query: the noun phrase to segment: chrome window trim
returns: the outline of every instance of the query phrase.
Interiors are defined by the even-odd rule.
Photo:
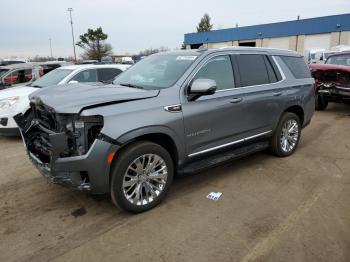
[[[193,153],[188,155],[188,157],[192,157],[197,155],[205,153],[219,149],[232,145],[242,142],[250,140],[255,138],[261,136],[268,134],[272,132],[272,130],[271,130],[251,136],[241,139],[237,140],[224,144],[207,149],[197,152]]]
[[[227,91],[238,90],[247,88],[260,87],[270,85],[278,84],[282,82],[286,79],[285,75],[280,66],[278,62],[275,57],[276,56],[271,56],[275,63],[281,75],[282,79],[276,82],[266,84],[254,85],[247,86],[241,87],[239,87],[228,89],[215,91],[218,92],[222,92]],[[268,55],[266,54],[260,54],[263,55]]]
[[[282,69],[281,68],[281,67],[278,61],[277,60],[275,55],[273,55],[272,58],[274,61],[282,77],[282,80],[278,81],[280,82],[285,80],[286,78],[286,77]]]
[[[217,93],[229,91],[238,90],[247,88],[260,87],[269,85],[278,84],[286,80],[286,77],[280,65],[277,60],[275,55],[271,55],[271,56],[279,71],[281,75],[282,79],[279,81],[272,83],[257,85],[253,85],[241,87],[235,87],[227,89],[219,90],[218,90],[214,93]],[[218,54],[211,57],[204,61],[204,64],[198,68],[188,82],[187,82],[185,86],[188,87],[189,83],[191,83],[191,82],[200,69],[206,65],[210,59],[220,56],[240,54],[241,53],[236,52],[234,53],[230,53]],[[257,55],[263,55],[267,56],[269,54],[263,53],[257,53]],[[234,71],[233,65],[232,67],[232,71]],[[233,79],[235,80],[235,78],[233,75]]]

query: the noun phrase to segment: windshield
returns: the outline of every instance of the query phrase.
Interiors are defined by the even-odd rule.
[[[9,71],[9,69],[0,69],[0,77],[4,75],[5,73]]]
[[[167,88],[174,84],[194,61],[198,57],[192,55],[188,56],[184,55],[167,54],[165,55],[153,55],[149,57],[142,60],[118,76],[113,83],[116,84],[139,87],[147,89],[158,89]]]
[[[345,55],[340,55],[330,56],[326,62],[326,64],[330,64],[341,65],[350,66],[350,54],[343,54]]]
[[[66,69],[56,69],[46,74],[32,83],[30,86],[35,87],[45,87],[53,85],[57,85],[60,82],[74,70]]]

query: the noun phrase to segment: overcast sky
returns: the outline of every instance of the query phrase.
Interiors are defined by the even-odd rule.
[[[277,0],[251,1],[213,0],[190,1],[186,0],[97,0],[59,0],[55,1],[39,0],[10,0],[1,2],[1,8],[0,23],[1,27],[0,48],[0,57],[18,56],[25,57],[38,55],[50,56],[49,38],[52,38],[53,56],[72,56],[72,41],[67,7],[73,7],[73,17],[76,40],[80,34],[86,32],[88,28],[95,28],[99,26],[109,35],[108,42],[112,44],[114,53],[137,52],[143,49],[164,46],[171,48],[181,47],[185,33],[194,32],[198,22],[205,12],[210,14],[215,29],[234,27],[237,22],[241,26],[292,20],[300,14],[301,18],[306,18],[337,14],[350,13],[350,0],[320,0],[316,1],[294,0],[285,1]],[[78,52],[82,51],[77,47]]]

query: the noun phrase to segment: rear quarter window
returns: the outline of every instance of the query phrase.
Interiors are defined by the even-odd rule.
[[[295,78],[298,79],[311,78],[311,74],[309,69],[304,60],[303,57],[283,56],[279,56],[289,69]]]

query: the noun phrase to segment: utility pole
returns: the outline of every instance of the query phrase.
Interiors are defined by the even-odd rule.
[[[50,48],[50,56],[51,54],[50,58],[52,59],[53,58],[52,45],[52,40],[53,39],[49,38]]]
[[[76,56],[75,44],[74,35],[73,25],[72,14],[73,8],[68,8],[67,11],[69,12],[70,16],[71,31],[72,33],[73,49],[74,53],[74,59],[75,63],[77,61]]]

